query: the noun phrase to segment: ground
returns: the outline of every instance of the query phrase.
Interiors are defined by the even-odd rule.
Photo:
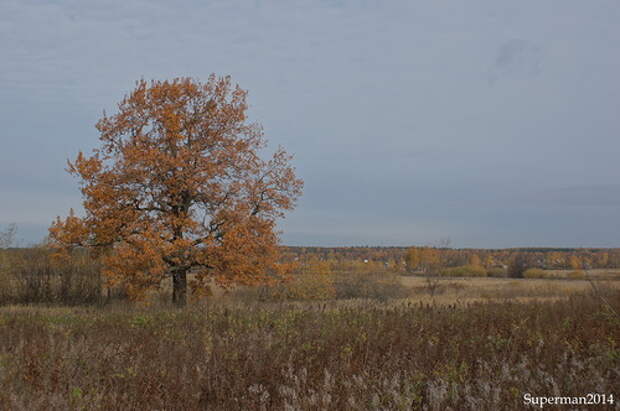
[[[415,292],[409,298],[388,300],[357,299],[332,301],[280,302],[243,301],[233,294],[178,309],[155,302],[141,306],[119,301],[102,307],[88,306],[75,307],[11,305],[0,309],[0,409],[23,410],[114,409],[314,410],[507,409],[524,409],[524,395],[581,397],[591,392],[617,396],[620,383],[620,295],[616,282],[598,283],[601,294],[593,293],[587,280],[441,279],[441,291],[431,299],[424,277],[402,277],[402,281]],[[597,409],[620,409],[616,402]]]

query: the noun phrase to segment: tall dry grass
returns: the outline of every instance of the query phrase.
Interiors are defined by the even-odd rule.
[[[359,298],[384,301],[405,298],[411,295],[411,290],[403,284],[399,276],[392,271],[371,271],[307,272],[295,273],[290,280],[274,286],[248,287],[242,287],[232,293],[232,298],[243,301],[317,301],[351,299]]]
[[[0,304],[14,304],[49,303],[71,305],[82,304],[96,304],[104,301],[103,290],[103,281],[99,264],[96,259],[92,258],[86,250],[78,250],[71,254],[69,258],[59,261],[54,259],[50,250],[43,247],[28,248],[7,250],[0,250]]]
[[[402,410],[419,409],[440,410],[523,409],[522,394],[575,396],[595,392],[618,395],[620,380],[620,322],[601,301],[585,294],[553,302],[521,304],[512,302],[443,306],[370,302],[353,306],[330,303],[300,303],[210,304],[185,310],[123,308],[57,308],[7,307],[0,311],[0,409],[21,410],[110,409],[319,410]],[[620,310],[620,295],[616,292],[609,300]]]

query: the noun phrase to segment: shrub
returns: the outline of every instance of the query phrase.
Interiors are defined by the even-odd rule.
[[[543,269],[535,268],[529,268],[523,272],[523,277],[526,278],[544,278],[548,277],[547,273]]]
[[[336,298],[346,299],[353,298],[366,298],[384,300],[395,298],[405,298],[410,294],[410,290],[401,283],[399,277],[395,273],[389,272],[375,272],[350,272],[340,273],[335,276],[334,283]]]
[[[518,253],[513,256],[508,267],[508,276],[512,278],[523,278],[525,271],[532,265],[530,260],[530,256],[527,255],[527,253]]]
[[[289,281],[273,286],[260,286],[255,288],[253,292],[247,288],[237,296],[251,297],[256,292],[259,300],[266,301],[298,300],[323,300],[335,297],[335,289],[333,283],[333,276],[329,274],[312,272],[310,273],[303,273],[294,275]]]
[[[575,279],[581,279],[585,278],[585,272],[582,270],[576,270],[568,273],[568,278]]]
[[[487,272],[488,276],[495,277],[505,277],[507,273],[506,270],[500,267],[491,267],[487,269]]]
[[[102,279],[99,264],[86,252],[82,250],[75,251],[68,259],[61,262],[53,260],[50,250],[42,247],[12,250],[7,257],[8,261],[3,280],[4,288],[0,302],[5,303],[52,303],[73,304],[96,303],[102,301]]]
[[[12,278],[9,273],[8,257],[9,251],[0,249],[0,302],[5,301],[10,295],[13,288],[13,283]]]
[[[458,277],[484,277],[488,275],[487,271],[484,267],[471,265],[465,265],[463,266],[451,267],[443,269],[441,272],[441,276]]]

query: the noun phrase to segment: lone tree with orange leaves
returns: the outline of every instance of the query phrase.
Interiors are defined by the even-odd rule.
[[[149,289],[157,289],[165,278],[172,277],[173,303],[186,304],[188,286],[199,295],[208,293],[211,282],[226,287],[236,284],[249,285],[274,281],[278,273],[278,234],[275,230],[276,220],[293,208],[302,191],[303,184],[290,164],[291,157],[280,147],[269,160],[262,160],[258,152],[266,146],[261,126],[247,121],[247,92],[233,85],[230,78],[211,75],[205,84],[186,77],[167,81],[137,82],[136,88],[120,102],[117,114],[103,117],[96,126],[100,134],[101,146],[88,157],[80,152],[75,161],[69,163],[68,171],[81,179],[81,191],[84,198],[85,218],[77,217],[72,210],[66,219],[57,218],[49,229],[52,245],[64,250],[79,246],[100,250],[104,271],[111,285],[123,283],[131,297],[142,298]],[[187,284],[190,272],[194,278]]]

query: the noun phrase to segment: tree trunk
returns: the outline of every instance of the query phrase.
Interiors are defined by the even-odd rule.
[[[173,302],[176,306],[181,307],[185,306],[187,302],[187,270],[180,270],[174,272],[172,277],[173,285]]]

